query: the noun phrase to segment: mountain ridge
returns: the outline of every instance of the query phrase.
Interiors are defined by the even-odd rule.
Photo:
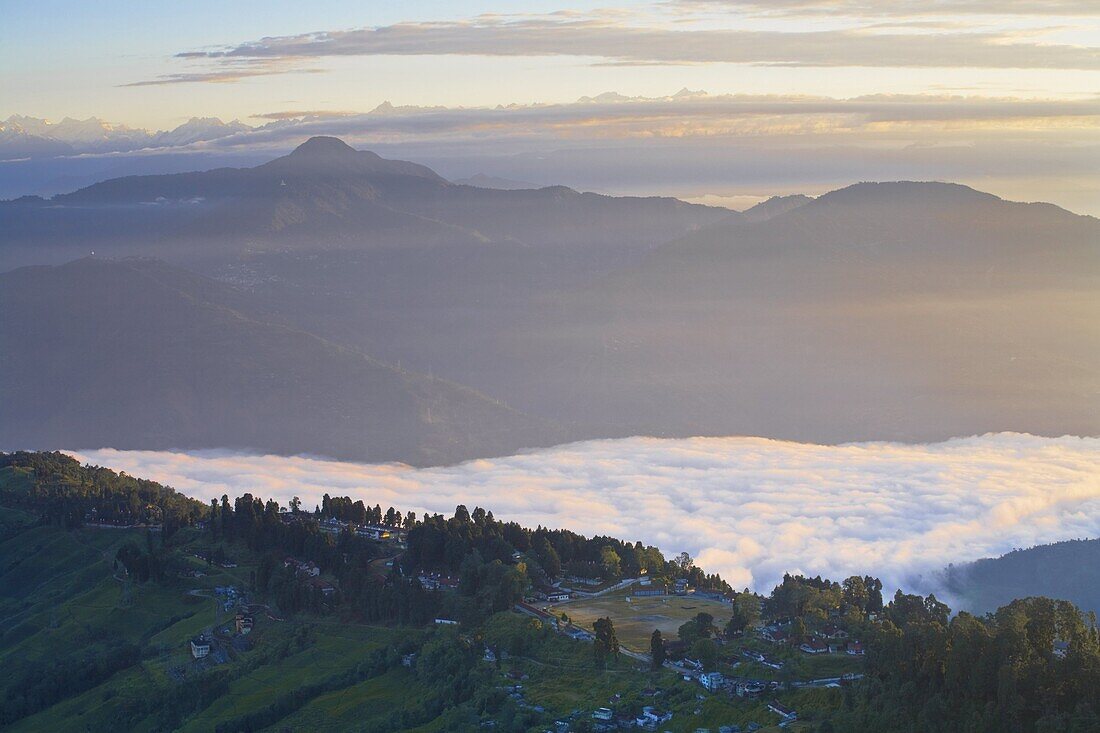
[[[0,250],[0,270],[45,260],[57,265],[95,250],[114,257],[145,253],[182,264],[196,257],[238,257],[247,252],[432,246],[476,242],[548,247],[613,246],[641,251],[726,217],[730,211],[689,204],[672,198],[619,198],[579,192],[563,187],[508,191],[451,184],[427,167],[406,161],[385,159],[370,151],[357,151],[336,138],[315,137],[291,153],[257,166],[109,179],[46,200],[14,200],[0,203],[0,225],[9,234]]]
[[[1100,269],[1100,221],[1048,205],[1011,202],[963,186],[933,182],[861,183],[813,199],[772,200],[763,218],[666,199],[616,198],[559,187],[498,192],[448,183],[422,168],[355,151],[336,139],[321,139],[292,154],[257,167],[107,181],[62,204],[38,199],[0,205],[0,262],[53,263],[66,255],[148,254],[240,288],[231,295],[194,284],[206,299],[240,308],[254,319],[278,323],[412,371],[444,377],[564,429],[567,440],[647,434],[665,436],[751,434],[821,443],[873,440],[927,441],[994,431],[1096,434],[1100,336],[1093,306]],[[79,360],[79,351],[61,340],[40,354],[47,364]],[[302,161],[337,159],[338,175],[317,174]],[[49,314],[49,304],[39,299],[24,314],[32,322]]]
[[[0,439],[5,445],[230,448],[287,454],[304,451],[359,460],[435,464],[513,450],[557,439],[556,429],[465,387],[394,367],[365,354],[284,325],[258,321],[202,292],[201,287],[225,290],[222,285],[153,260],[116,261],[90,257],[59,267],[32,267],[0,275],[0,341],[9,357],[0,364],[0,392],[11,411],[0,427]],[[83,355],[80,363],[56,362],[47,357],[54,339],[64,339]]]

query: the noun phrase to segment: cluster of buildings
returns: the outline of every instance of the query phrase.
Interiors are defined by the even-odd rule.
[[[753,699],[759,698],[767,692],[774,692],[778,687],[778,683],[747,679],[729,679],[717,671],[700,674],[698,679],[701,685],[709,691],[714,692],[725,691],[742,698]],[[770,711],[780,716],[780,725],[784,725],[797,720],[797,712],[774,699],[767,705]]]
[[[424,571],[419,574],[417,578],[422,587],[427,590],[448,591],[456,591],[459,585],[459,578],[448,574]]]
[[[587,578],[574,575],[566,576],[565,581],[571,585],[598,586],[604,582],[604,578]]]
[[[574,596],[571,591],[561,588],[545,585],[541,585],[533,590],[528,599],[530,601],[540,601],[552,603],[556,603],[569,600]]]
[[[657,730],[658,726],[671,720],[674,715],[670,712],[665,712],[652,705],[643,706],[639,713],[622,713],[616,714],[611,707],[601,707],[594,710],[591,715],[592,722],[591,729],[598,731],[607,731],[636,728],[650,731]],[[562,733],[572,730],[569,720],[560,720],[555,723],[556,730]]]
[[[672,595],[683,596],[691,594],[698,594],[702,597],[714,600],[726,600],[724,594],[714,591],[700,591],[690,586],[688,580],[683,578],[677,579],[670,585],[660,581],[655,582],[649,578],[642,578],[632,591],[632,595],[638,597]]]
[[[216,586],[214,589],[215,596],[222,607],[222,610],[227,612],[231,611],[245,603],[245,598],[242,592],[235,586]]]
[[[321,570],[314,562],[300,560],[288,555],[284,560],[284,567],[293,569],[297,578],[304,581],[312,588],[318,591],[322,597],[328,598],[335,594],[336,586],[329,581],[320,578]]]
[[[237,613],[234,622],[235,631],[239,634],[246,635],[251,634],[254,624],[253,616],[241,613]]]
[[[845,629],[833,623],[827,624],[805,636],[792,635],[790,631],[791,619],[784,619],[760,628],[758,632],[760,638],[768,643],[795,648],[806,654],[814,655],[832,653],[859,656],[864,655],[864,646],[860,641],[852,639]],[[724,692],[741,698],[756,699],[776,694],[780,687],[780,682],[745,678],[730,678],[717,671],[704,672],[700,663],[689,660],[681,660],[685,680],[696,679],[703,688],[713,693]],[[756,648],[741,646],[739,655],[729,660],[730,664],[737,667],[739,657],[779,671],[784,667],[784,661]],[[773,713],[779,716],[779,725],[785,728],[798,719],[797,712],[773,698],[767,707]],[[861,674],[850,672],[833,679],[813,680],[812,685],[824,687],[839,687],[862,678]]]
[[[846,631],[838,626],[830,624],[802,639],[794,639],[787,629],[778,624],[772,624],[761,628],[760,637],[767,642],[778,645],[783,644],[797,644],[798,649],[807,654],[813,655],[845,653],[851,656],[862,656],[866,653],[864,646],[860,641],[851,639]]]
[[[742,647],[741,652],[742,656],[775,670],[781,670],[784,666],[784,661],[775,659],[760,652],[747,647]]]
[[[318,524],[320,531],[330,534],[339,534],[345,531],[350,532],[356,536],[376,541],[391,541],[400,544],[404,544],[407,538],[407,532],[402,528],[373,524],[358,524],[333,518],[321,519]]]
[[[293,568],[297,576],[312,577],[316,577],[320,575],[320,569],[313,561],[301,561],[288,555],[284,560],[284,567],[289,568]]]

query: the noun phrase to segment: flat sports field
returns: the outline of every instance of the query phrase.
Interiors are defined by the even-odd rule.
[[[591,599],[577,599],[553,605],[550,609],[556,613],[566,613],[575,624],[590,630],[596,618],[609,616],[614,623],[618,640],[625,646],[636,651],[648,651],[653,629],[659,629],[666,640],[675,639],[678,627],[701,611],[710,613],[719,627],[724,626],[730,616],[730,607],[720,602],[688,596],[654,596],[634,597],[627,589]]]

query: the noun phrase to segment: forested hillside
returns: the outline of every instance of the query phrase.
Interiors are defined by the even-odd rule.
[[[305,332],[242,314],[242,295],[226,285],[163,263],[144,260],[110,261],[88,258],[55,268],[36,267],[0,274],[0,399],[7,407],[0,421],[0,443],[35,448],[224,448],[290,454],[306,451],[336,457],[380,462],[399,461],[418,465],[447,463],[479,456],[505,454],[529,446],[557,443],[563,435],[551,424],[527,416],[470,389],[385,363],[356,350],[342,347]],[[63,342],[73,355],[59,358],[55,348]]]
[[[0,665],[1,726],[8,730],[361,731],[604,731],[629,722],[676,733],[708,728],[810,731],[1088,733],[1099,727],[1100,645],[1095,621],[1067,602],[1036,598],[1015,601],[987,617],[957,614],[934,597],[898,593],[885,600],[877,578],[856,576],[839,581],[790,575],[767,595],[735,591],[683,554],[668,560],[654,546],[503,522],[481,507],[425,517],[351,497],[327,496],[312,512],[296,501],[285,507],[247,494],[201,504],[160,485],[78,463],[60,454],[5,454],[0,469]],[[629,608],[647,598],[686,619],[671,637],[655,630],[644,649],[619,640],[616,626],[639,622]],[[616,610],[584,623],[569,618],[596,601]]]
[[[988,612],[1017,598],[1032,595],[1039,595],[1070,601],[1086,611],[1100,613],[1100,539],[1069,541],[1016,550],[1000,557],[952,566],[944,572],[947,589],[959,598],[961,606],[978,614]]]

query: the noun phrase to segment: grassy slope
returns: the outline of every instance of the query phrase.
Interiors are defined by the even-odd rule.
[[[346,671],[357,666],[367,652],[389,641],[391,631],[374,627],[328,623],[311,625],[316,633],[316,642],[303,650],[286,658],[251,671],[231,683],[230,692],[193,718],[181,730],[198,732],[211,730],[217,722],[264,708],[280,695],[302,686]]]
[[[409,670],[400,669],[390,671],[380,676],[319,696],[295,713],[287,717],[267,730],[274,733],[288,728],[295,731],[314,731],[318,733],[341,733],[375,720],[385,719],[394,710],[412,706],[423,696],[423,690]]]
[[[0,617],[9,620],[0,639],[0,663],[9,671],[65,653],[75,654],[92,642],[126,640],[141,645],[144,659],[88,690],[72,694],[48,708],[15,723],[10,731],[111,730],[120,709],[173,688],[172,669],[194,669],[186,648],[186,639],[215,624],[214,603],[187,593],[229,583],[245,586],[255,558],[235,547],[232,554],[241,566],[227,570],[207,567],[207,577],[131,587],[131,602],[123,602],[124,586],[109,562],[122,542],[145,542],[141,532],[86,529],[68,533],[51,527],[31,527],[0,541]],[[505,646],[510,639],[527,634],[538,636],[539,642],[507,658],[502,667],[499,685],[510,683],[502,674],[514,670],[526,674],[524,703],[543,707],[548,720],[605,705],[617,694],[641,704],[654,703],[677,713],[665,728],[676,733],[731,723],[776,723],[764,704],[708,695],[699,701],[700,688],[667,671],[652,673],[625,657],[603,671],[593,666],[590,646],[535,629],[528,618],[503,613],[490,621],[484,632],[488,641]],[[260,617],[252,637],[255,650],[238,654],[222,668],[233,674],[228,693],[184,721],[180,731],[208,731],[222,721],[264,708],[281,695],[356,667],[371,650],[395,640],[401,631],[304,616],[281,623]],[[406,706],[415,706],[428,694],[410,670],[400,669],[317,696],[269,728],[273,731],[330,731],[351,730]],[[836,691],[802,691],[784,696],[787,703],[826,709],[838,703]],[[267,653],[288,643],[303,624],[311,629],[309,643],[282,656]],[[447,714],[416,729],[421,733],[466,729]],[[0,509],[0,524],[24,526],[28,518]],[[150,717],[129,725],[135,731],[156,731],[157,721]],[[658,700],[641,699],[641,689],[657,686],[664,691]],[[699,603],[676,598],[686,616],[698,611]],[[204,546],[203,539],[192,536],[180,557]],[[13,676],[0,678],[0,695],[4,694]]]
[[[679,626],[701,612],[711,613],[719,627],[724,626],[730,616],[730,606],[722,603],[692,596],[674,596],[640,597],[631,596],[628,589],[589,599],[583,598],[559,604],[551,609],[556,613],[566,613],[575,624],[589,630],[597,618],[608,616],[613,619],[620,642],[632,650],[648,652],[651,634],[656,627],[667,638],[675,638]]]
[[[150,693],[150,685],[171,684],[168,669],[190,664],[186,643],[191,636],[212,626],[216,617],[212,601],[186,594],[193,586],[208,587],[229,582],[243,584],[251,568],[246,565],[226,571],[215,570],[199,581],[180,581],[179,586],[142,585],[131,588],[132,602],[123,603],[123,582],[116,577],[109,561],[120,544],[129,541],[145,541],[141,532],[87,529],[69,533],[50,527],[32,527],[0,541],[0,616],[7,621],[0,642],[0,662],[6,669],[47,661],[66,650],[76,652],[94,641],[138,642],[149,657],[87,691],[72,696],[11,726],[13,731],[107,729],[119,703]],[[392,630],[319,621],[311,623],[314,641],[307,648],[278,661],[258,666],[233,680],[228,694],[188,721],[181,730],[210,730],[216,722],[266,706],[275,695],[356,666],[367,652],[391,640]],[[255,639],[257,648],[285,639],[295,624],[258,623]],[[8,525],[23,523],[11,510],[2,509],[0,521]],[[244,666],[255,652],[247,652],[228,667]],[[13,678],[0,678],[0,696],[4,695]],[[152,729],[153,721],[146,721],[144,729]]]

